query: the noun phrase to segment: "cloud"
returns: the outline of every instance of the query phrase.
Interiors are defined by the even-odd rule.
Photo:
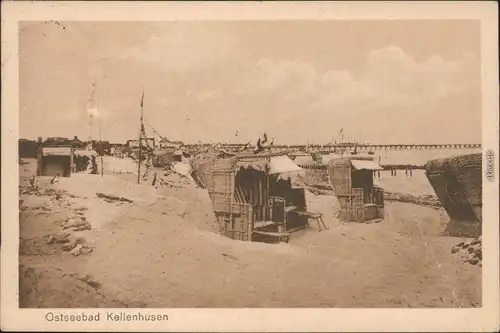
[[[191,24],[177,24],[173,23],[161,29],[159,29],[146,40],[126,50],[117,51],[111,50],[106,54],[124,60],[134,60],[139,62],[152,64],[165,70],[181,72],[201,70],[200,69],[222,64],[230,57],[236,56],[241,48],[237,37],[226,30],[223,29],[215,23],[212,24],[200,22]]]
[[[343,75],[336,80],[346,83],[344,86],[357,91],[357,98],[381,106],[411,106],[427,104],[431,104],[449,95],[463,92],[469,89],[478,80],[474,80],[474,67],[469,58],[461,61],[448,61],[438,55],[432,56],[421,62],[416,61],[401,49],[394,46],[373,51],[368,54],[363,72],[356,77],[351,75],[350,81]]]
[[[198,102],[200,103],[204,103],[215,99],[221,96],[221,92],[216,90],[206,90],[198,93],[196,97]]]
[[[235,87],[236,103],[246,108],[253,108],[252,119],[263,124],[280,124],[279,128],[273,126],[269,129],[284,141],[295,141],[299,133],[287,133],[280,128],[299,128],[325,140],[329,140],[332,133],[345,126],[355,136],[365,136],[371,140],[384,142],[395,136],[406,142],[429,140],[423,136],[422,129],[433,135],[443,130],[438,123],[434,124],[435,114],[439,111],[439,120],[455,119],[459,113],[465,119],[467,114],[477,114],[477,110],[470,109],[470,103],[467,110],[443,107],[447,105],[457,105],[452,101],[460,99],[465,95],[480,89],[479,67],[474,63],[474,59],[465,56],[460,60],[449,61],[438,55],[424,59],[416,60],[398,47],[390,46],[367,53],[364,63],[354,69],[333,69],[321,71],[310,63],[302,60],[288,60],[262,59],[255,64],[242,79],[242,84]],[[462,129],[469,125],[456,119],[455,127]],[[412,130],[413,125],[418,126],[419,130]]]
[[[276,99],[284,101],[291,100],[309,100],[313,109],[356,108],[363,104],[366,108],[429,105],[447,96],[463,92],[471,88],[478,83],[478,72],[474,66],[473,59],[466,57],[460,61],[448,61],[438,55],[433,56],[419,62],[404,52],[400,47],[390,46],[382,49],[375,50],[367,54],[365,62],[362,67],[356,70],[334,69],[320,73],[309,63],[302,61],[292,61],[288,60],[278,61],[267,59],[260,60],[251,74],[247,84],[238,92],[250,95],[274,95]]]
[[[314,67],[307,63],[306,62],[286,60],[278,62],[274,62],[268,59],[261,59],[257,64],[255,73],[265,77],[265,80],[256,81],[257,87],[274,92],[281,89],[290,90],[300,90],[306,93],[311,92],[314,86],[316,79],[316,73]]]

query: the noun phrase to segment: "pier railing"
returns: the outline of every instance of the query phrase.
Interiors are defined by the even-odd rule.
[[[381,151],[424,150],[454,150],[479,149],[483,146],[480,144],[349,144],[343,143],[345,144],[305,145],[274,145],[268,148],[273,152],[280,152],[284,151],[291,152],[306,152],[311,153],[318,152],[330,153],[341,150],[346,151],[353,151],[368,152]],[[189,144],[184,146],[191,150],[206,149],[210,147],[210,144]],[[221,148],[231,150],[237,150],[243,148],[245,144],[221,144]]]

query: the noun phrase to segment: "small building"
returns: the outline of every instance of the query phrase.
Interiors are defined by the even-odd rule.
[[[42,146],[38,148],[37,157],[37,176],[55,176],[58,174],[62,177],[70,177],[73,161],[73,148],[70,146]]]
[[[372,157],[368,157],[356,155],[354,156],[340,156],[331,158],[328,163],[328,173],[330,184],[335,194],[339,201],[341,208],[339,216],[341,220],[353,222],[360,222],[380,220],[384,219],[384,193],[382,188],[374,185],[374,172],[383,168],[374,162]]]
[[[201,187],[207,188],[213,205],[213,210],[220,228],[220,233],[230,238],[239,240],[250,241],[287,240],[291,232],[304,228],[308,225],[308,215],[304,188],[296,188],[292,187],[292,180],[303,171],[287,155],[267,154],[260,155],[246,154],[241,154],[227,158],[218,158],[214,156],[204,159],[198,159],[192,162],[193,171],[192,176]]]
[[[451,220],[445,232],[453,236],[463,236],[476,237],[481,234],[482,212],[482,154],[468,154],[447,158],[430,160],[425,165],[425,173],[438,198]]]
[[[36,158],[37,156],[37,152],[38,144],[36,141],[24,139],[19,139],[18,143],[19,147],[19,157],[22,158]]]

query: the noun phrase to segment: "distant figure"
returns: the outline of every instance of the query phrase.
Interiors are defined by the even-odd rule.
[[[155,186],[156,185],[157,177],[157,173],[155,172],[153,177],[152,186]]]
[[[36,178],[34,173],[32,177],[31,176],[29,180],[30,184],[31,187],[34,188],[36,183]]]
[[[82,171],[88,170],[91,164],[91,159],[87,156],[86,155],[83,159]]]
[[[54,185],[54,184],[59,182],[59,175],[61,174],[57,173],[56,176],[55,175],[53,179],[51,179],[50,184],[53,185]]]
[[[85,164],[85,168],[84,170],[88,173],[92,173],[92,163],[91,158],[87,157]]]
[[[92,174],[96,174],[98,173],[98,169],[96,156],[92,156],[91,165],[91,172]]]
[[[147,180],[150,166],[151,166],[151,156],[149,153],[146,158],[145,166],[146,168],[145,172],[142,179]]]

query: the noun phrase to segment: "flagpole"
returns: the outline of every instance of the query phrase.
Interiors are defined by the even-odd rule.
[[[102,135],[101,124],[101,120],[99,116],[98,120],[99,136],[101,147],[101,152],[100,150],[101,156],[100,158],[101,162],[101,178],[103,178],[103,167],[104,169],[103,156],[104,152],[103,147]]]
[[[140,172],[142,153],[142,137],[143,117],[143,107],[144,91],[143,91],[141,99],[141,112],[140,123],[139,140],[139,144],[138,163],[138,167],[137,182],[139,185],[140,181]]]
[[[340,131],[341,139],[341,156],[343,156],[345,147],[344,146],[344,136],[343,129],[342,127]]]

